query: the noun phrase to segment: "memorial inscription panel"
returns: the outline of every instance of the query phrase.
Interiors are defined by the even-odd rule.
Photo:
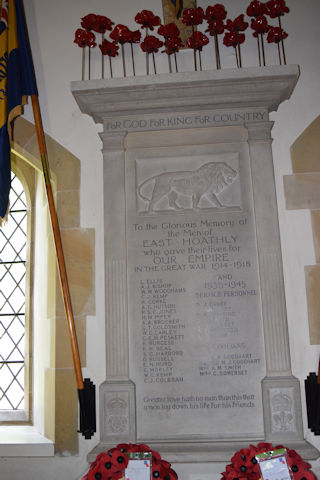
[[[263,438],[263,420],[261,390],[261,381],[265,374],[259,279],[249,155],[245,141],[201,146],[134,149],[126,151],[127,252],[128,282],[128,309],[130,348],[130,377],[136,386],[137,440],[177,440],[186,438]]]

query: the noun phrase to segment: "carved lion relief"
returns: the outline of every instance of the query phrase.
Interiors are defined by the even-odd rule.
[[[201,201],[205,198],[207,202],[206,208],[222,209],[229,206],[222,203],[219,196],[225,189],[232,185],[238,176],[238,172],[225,162],[209,162],[202,165],[197,170],[183,171],[173,171],[161,173],[150,177],[138,184],[137,189],[137,196],[144,201],[147,208],[138,212],[151,214],[163,211],[159,205],[164,200],[168,201],[166,211],[201,210]],[[187,203],[181,202],[181,196],[188,197]],[[240,209],[240,205],[234,206],[233,204],[233,208]]]

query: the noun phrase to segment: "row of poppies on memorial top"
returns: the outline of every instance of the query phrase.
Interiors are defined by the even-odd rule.
[[[74,42],[83,49],[82,60],[82,79],[84,80],[86,59],[85,50],[88,50],[88,76],[90,80],[90,50],[98,45],[95,33],[102,35],[99,46],[102,56],[102,66],[101,75],[104,79],[104,57],[109,57],[110,76],[113,77],[112,62],[112,57],[117,57],[121,52],[123,71],[123,76],[127,75],[124,45],[130,45],[131,51],[132,72],[135,76],[134,52],[133,44],[139,44],[142,50],[146,55],[146,74],[150,74],[149,59],[153,66],[153,71],[157,74],[156,67],[155,54],[160,51],[167,55],[169,72],[178,71],[177,53],[183,48],[190,48],[193,52],[194,70],[202,70],[201,53],[204,47],[210,43],[209,35],[213,38],[216,66],[217,70],[221,68],[221,62],[219,44],[219,37],[223,34],[223,44],[227,47],[234,47],[237,68],[242,68],[241,46],[245,41],[246,37],[245,32],[250,25],[245,19],[245,14],[241,14],[234,19],[227,19],[227,12],[224,5],[218,3],[212,6],[208,6],[205,11],[200,7],[184,9],[181,15],[182,23],[190,28],[190,35],[185,44],[181,41],[179,29],[175,23],[161,24],[161,19],[148,10],[143,10],[135,15],[135,21],[144,32],[143,36],[140,29],[132,31],[126,26],[122,24],[115,25],[108,17],[91,13],[81,18],[81,28],[76,29]],[[247,16],[251,18],[252,35],[257,39],[257,54],[259,66],[266,66],[265,41],[275,44],[278,52],[279,64],[286,64],[285,50],[283,41],[288,35],[282,27],[281,17],[290,11],[283,0],[271,0],[264,2],[253,0],[246,9]],[[197,26],[202,24],[207,21],[207,28],[204,33],[197,30]],[[270,25],[268,18],[276,20],[277,25]],[[148,33],[157,29],[157,36]],[[110,31],[109,39],[105,38],[106,31]]]

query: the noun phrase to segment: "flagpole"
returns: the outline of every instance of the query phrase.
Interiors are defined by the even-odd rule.
[[[77,339],[67,274],[58,220],[54,202],[50,177],[46,146],[38,97],[35,93],[31,96],[34,119],[43,171],[50,214],[57,258],[58,268],[61,284],[69,334],[79,399],[80,407],[80,432],[84,435],[86,439],[91,437],[95,431],[95,387],[89,379],[83,381],[78,344]]]

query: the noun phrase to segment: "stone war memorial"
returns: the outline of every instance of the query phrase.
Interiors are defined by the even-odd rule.
[[[289,99],[299,76],[298,66],[233,69],[74,82],[72,92],[81,110],[103,125],[104,196],[106,303],[106,380],[100,387],[100,442],[88,457],[92,461],[97,454],[121,442],[145,442],[172,462],[204,462],[228,460],[235,450],[263,440],[296,448],[304,458],[317,458],[318,452],[304,440],[301,416],[300,386],[291,369],[273,166],[270,112],[276,111],[281,102]]]

